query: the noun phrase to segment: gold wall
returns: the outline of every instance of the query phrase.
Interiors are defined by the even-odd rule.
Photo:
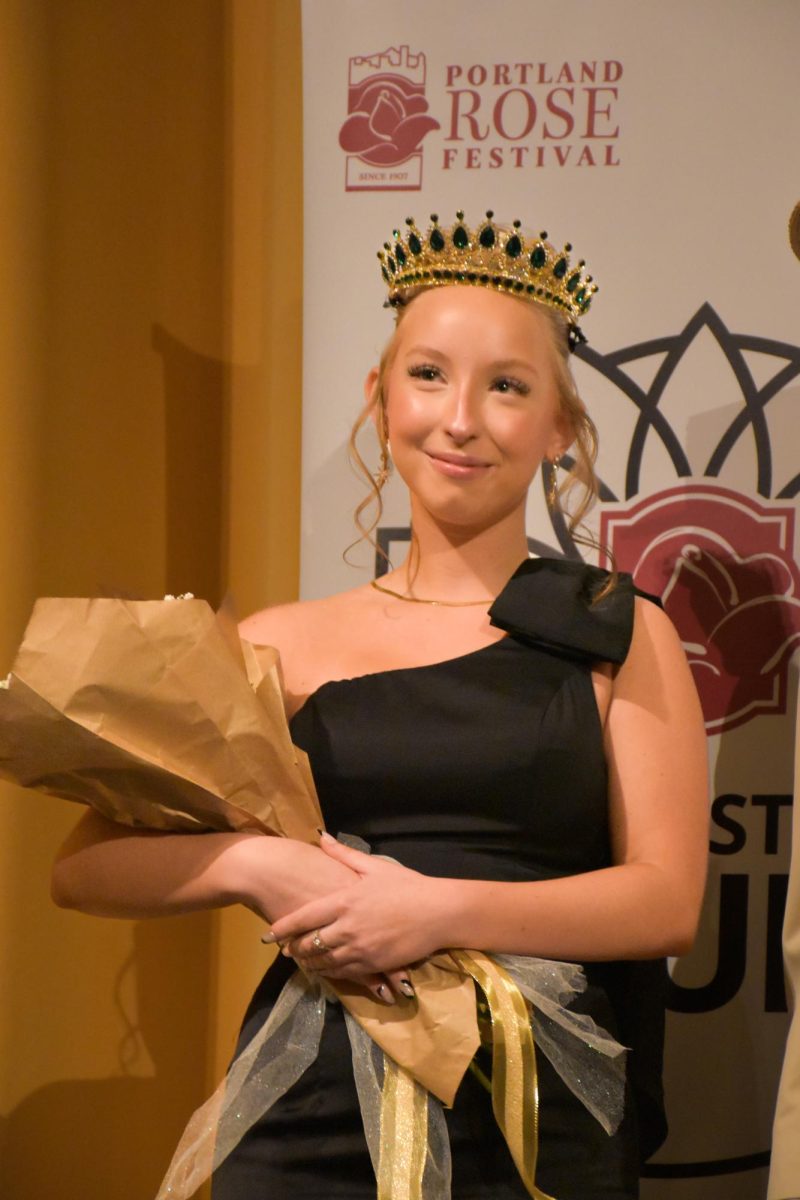
[[[298,570],[301,290],[297,246],[302,217],[300,27],[299,0],[0,0],[0,149],[0,256],[5,284],[0,291],[0,675],[8,667],[35,595],[121,592],[149,596],[187,589],[215,601],[230,589],[241,612],[295,596]],[[142,922],[105,921],[57,910],[49,902],[48,877],[53,853],[78,814],[65,803],[2,785],[0,798],[0,1192],[5,1200],[145,1200],[154,1193],[184,1122],[224,1068],[249,989],[265,964],[254,917],[235,912]]]

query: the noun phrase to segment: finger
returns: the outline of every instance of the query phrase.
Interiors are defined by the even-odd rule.
[[[362,975],[356,972],[352,966],[334,966],[327,967],[302,967],[310,974],[315,974],[331,980],[343,980],[360,985],[372,994],[376,1000],[385,1005],[390,1006],[396,1004],[396,997],[385,975],[371,974]]]
[[[326,955],[338,947],[326,928],[318,928],[297,938],[291,940],[286,944],[289,948],[292,957],[312,958],[316,956]]]
[[[320,847],[326,854],[352,869],[359,874],[364,874],[369,868],[371,856],[365,853],[340,842],[327,833],[322,833],[320,837]]]
[[[335,898],[337,893],[332,893],[327,896],[316,899],[273,922],[269,940],[273,942],[296,940],[303,936],[332,923],[338,915],[338,906]]]
[[[395,994],[406,999],[416,999],[416,992],[413,983],[410,977],[408,969],[405,968],[400,970],[390,972],[386,972],[386,979]]]
[[[385,976],[381,975],[366,976],[361,980],[362,984],[374,995],[377,1000],[386,1005],[390,1006],[396,1003],[396,998]]]
[[[329,964],[344,965],[335,959],[330,951],[326,950],[310,950],[303,948],[296,948],[291,942],[287,949],[282,950],[282,954],[286,957],[290,957],[302,962],[307,962],[318,967],[322,963]]]

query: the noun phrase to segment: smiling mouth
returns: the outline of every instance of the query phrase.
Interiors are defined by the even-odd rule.
[[[448,453],[427,452],[429,457],[436,462],[467,468],[488,468],[491,464],[484,460],[468,455]]]
[[[433,468],[439,473],[453,479],[468,479],[483,475],[493,464],[473,456],[460,454],[427,452],[429,460]]]

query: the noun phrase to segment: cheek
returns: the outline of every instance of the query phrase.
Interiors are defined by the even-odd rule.
[[[527,463],[538,462],[544,455],[554,435],[554,424],[548,419],[544,419],[540,412],[507,407],[495,409],[487,423],[487,430],[495,441],[511,458]]]
[[[435,423],[435,405],[430,402],[430,398],[395,388],[387,402],[386,413],[388,436],[396,442],[402,439],[415,440],[426,435]]]

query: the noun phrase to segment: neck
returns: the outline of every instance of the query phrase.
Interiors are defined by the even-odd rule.
[[[412,517],[416,549],[412,549],[396,575],[396,580],[418,596],[453,601],[472,600],[496,596],[528,553],[523,508],[485,529],[467,529],[449,526],[435,521],[425,512],[413,511],[418,506],[412,505]]]

